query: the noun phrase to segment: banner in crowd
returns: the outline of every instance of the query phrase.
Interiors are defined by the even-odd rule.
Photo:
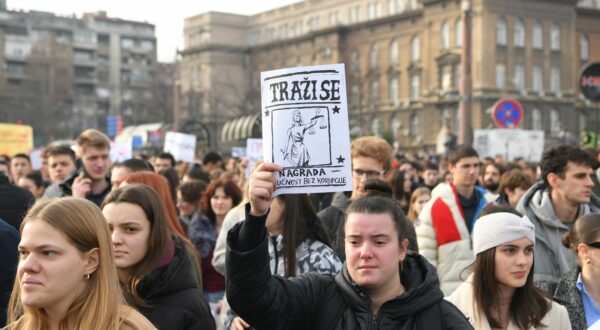
[[[0,154],[5,154],[11,156],[18,153],[29,153],[33,148],[33,129],[31,126],[23,125],[0,123]]]
[[[501,154],[507,161],[511,161],[518,157],[522,157],[524,160],[532,162],[539,162],[543,152],[545,140],[544,131],[538,130],[508,129],[479,129],[474,131],[474,147],[481,157],[494,157]]]
[[[248,159],[248,163],[245,174],[247,179],[249,177],[254,167],[255,162],[263,159],[263,143],[262,139],[248,138],[246,141],[246,155]]]
[[[124,142],[111,142],[110,157],[112,162],[122,162],[129,159],[133,158],[132,143]]]
[[[192,162],[194,161],[196,148],[196,142],[197,138],[195,135],[187,134],[176,132],[167,132],[165,136],[165,140],[164,147],[163,151],[171,153],[177,161]]]
[[[263,134],[263,156],[266,161],[277,163],[284,167],[283,171],[276,173],[277,187],[275,194],[350,191],[352,186],[349,127],[344,64],[288,68],[261,73],[262,120]]]

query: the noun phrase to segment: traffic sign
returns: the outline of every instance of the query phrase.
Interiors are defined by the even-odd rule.
[[[494,106],[493,117],[494,121],[498,127],[503,128],[517,128],[523,119],[524,112],[523,107],[518,101],[511,99],[500,99]]]

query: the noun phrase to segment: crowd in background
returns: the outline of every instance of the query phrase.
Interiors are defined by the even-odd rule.
[[[498,329],[586,329],[600,320],[600,208],[597,153],[571,144],[550,147],[536,164],[518,159],[508,161],[501,156],[481,158],[472,147],[453,144],[445,155],[396,151],[381,137],[361,137],[351,144],[353,190],[348,192],[270,196],[274,187],[270,180],[279,167],[268,163],[249,164],[247,158],[225,158],[213,151],[194,163],[179,162],[166,151],[146,158],[134,158],[113,164],[110,160],[110,140],[101,132],[86,129],[78,138],[75,146],[49,145],[42,154],[42,168],[34,171],[29,155],[0,156],[0,325],[10,329],[49,328],[94,328],[91,317],[99,307],[107,310],[98,316],[103,328],[144,329],[272,329],[340,329],[373,327],[384,329]],[[381,230],[397,234],[373,238],[362,235],[370,230]],[[389,216],[392,222],[378,218],[377,214]]]

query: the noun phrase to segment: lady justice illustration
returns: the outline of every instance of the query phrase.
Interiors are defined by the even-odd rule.
[[[320,121],[321,123],[319,127],[321,129],[328,128],[323,124],[324,115],[320,115],[320,109],[316,109],[315,114],[311,119],[309,123],[304,124],[300,110],[295,110],[292,115],[292,126],[287,130],[285,146],[281,151],[286,161],[293,166],[304,167],[309,165],[310,159],[309,148],[304,143],[305,132],[309,130],[309,134],[314,134],[314,126]]]

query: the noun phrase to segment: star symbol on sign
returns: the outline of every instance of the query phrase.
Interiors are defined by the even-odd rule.
[[[269,117],[269,112],[270,114],[269,110],[266,110],[265,112],[265,116],[268,117]]]
[[[338,164],[342,163],[343,164],[345,160],[346,159],[341,156],[343,155],[341,155],[337,158]]]
[[[332,109],[334,114],[337,114],[335,113],[339,114],[340,109],[337,105]]]

